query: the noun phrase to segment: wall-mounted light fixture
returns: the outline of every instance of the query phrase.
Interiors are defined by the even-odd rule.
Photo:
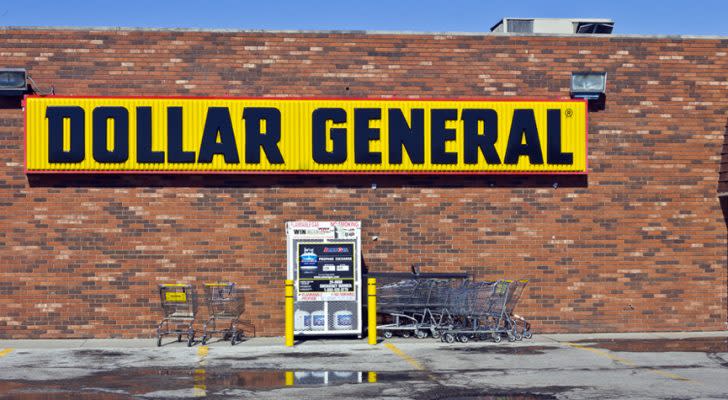
[[[17,97],[25,95],[28,91],[27,73],[25,69],[19,68],[0,68],[0,96],[7,97]]]
[[[588,100],[590,110],[594,111],[604,109],[606,94],[606,86],[607,72],[573,72],[571,78],[571,85],[570,90],[571,94],[571,98],[578,98]]]
[[[590,100],[594,100],[605,94],[606,90],[606,72],[577,72],[572,73],[571,82],[571,98],[582,98]]]

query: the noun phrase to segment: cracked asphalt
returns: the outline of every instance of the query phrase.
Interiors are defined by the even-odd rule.
[[[661,399],[728,398],[728,332],[668,333],[568,335],[536,335],[533,339],[512,343],[472,342],[447,344],[433,339],[393,338],[372,346],[361,340],[306,340],[291,348],[284,347],[282,338],[254,338],[235,346],[223,341],[189,347],[184,344],[170,341],[158,348],[153,340],[0,340],[0,398],[5,399],[249,398],[264,399],[294,398],[299,399],[549,399],[616,398]]]

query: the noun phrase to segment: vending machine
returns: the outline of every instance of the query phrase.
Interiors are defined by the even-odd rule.
[[[287,245],[287,278],[294,281],[294,335],[355,335],[362,337],[361,261],[361,221],[292,221],[286,223]]]

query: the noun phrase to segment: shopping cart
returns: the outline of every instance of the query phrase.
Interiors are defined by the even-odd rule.
[[[508,324],[511,328],[516,340],[529,339],[533,336],[530,330],[530,323],[524,318],[514,313],[514,309],[520,298],[529,280],[518,280],[512,282],[512,290],[510,290],[506,305],[506,316]]]
[[[239,318],[243,311],[243,304],[242,291],[236,287],[234,283],[205,283],[204,288],[205,301],[210,316],[203,326],[203,335],[201,342],[204,346],[214,333],[218,333],[222,334],[223,340],[230,340],[232,346],[240,342],[244,339],[244,331],[238,330],[238,326],[241,322]],[[224,320],[230,324],[225,323],[224,327],[217,329],[219,320]]]
[[[164,318],[159,324],[157,330],[157,346],[161,346],[162,342],[162,337],[166,335],[177,335],[177,341],[182,342],[182,335],[187,335],[187,346],[190,347],[194,342],[195,333],[193,327],[193,325],[197,311],[197,304],[195,294],[192,286],[188,284],[160,284],[159,289],[161,306],[164,314]]]
[[[386,316],[386,323],[377,326],[377,330],[382,332],[382,335],[386,338],[391,338],[395,333],[405,337],[409,337],[413,334],[418,334],[418,330],[419,320],[410,313],[413,307],[412,297],[416,294],[419,283],[417,279],[405,279],[389,283],[382,284],[377,290],[377,305],[378,311]]]
[[[466,282],[459,288],[454,289],[454,293],[450,298],[449,310],[453,317],[453,325],[449,328],[442,331],[441,340],[452,344],[455,340],[464,343],[473,338],[484,339],[490,337],[497,343],[501,341],[503,333],[508,336],[509,341],[517,340],[508,321],[506,306],[509,294],[513,287],[513,281],[505,280],[500,280],[493,282]]]
[[[377,296],[377,306],[383,323],[376,326],[384,338],[391,338],[395,333],[405,338],[414,335],[420,338],[431,336],[450,343],[455,341],[466,342],[472,339],[491,339],[499,343],[504,336],[513,341],[531,337],[530,324],[523,318],[513,313],[528,280],[470,281],[459,276],[446,278],[429,278],[419,275],[404,275],[394,273],[377,277],[379,284]]]
[[[413,335],[419,338],[424,338],[428,336],[439,337],[442,330],[452,325],[453,320],[447,306],[454,287],[458,287],[461,283],[457,280],[451,279],[425,278],[416,278],[414,279],[406,279],[384,284],[378,290],[378,308],[380,313],[385,314],[384,319],[386,323],[377,326],[377,330],[382,332],[383,338],[391,338],[395,333],[405,337]]]
[[[454,321],[448,307],[450,298],[455,288],[462,286],[462,280],[444,279],[430,279],[425,284],[421,293],[426,294],[426,298],[421,298],[423,307],[420,330],[435,338],[441,337],[441,331],[450,327]],[[418,337],[426,337],[426,335],[418,335]]]

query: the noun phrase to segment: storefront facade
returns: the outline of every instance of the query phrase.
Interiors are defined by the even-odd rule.
[[[586,172],[473,173],[326,173],[322,172],[210,173],[103,173],[93,170],[70,174],[27,170],[24,111],[18,107],[0,108],[0,300],[0,338],[149,337],[159,317],[156,284],[170,282],[201,283],[220,280],[234,281],[246,290],[244,318],[254,324],[258,336],[283,334],[283,281],[286,275],[285,222],[296,220],[362,221],[362,263],[370,272],[408,271],[414,263],[427,272],[466,272],[476,279],[523,278],[530,282],[517,311],[532,321],[534,332],[678,331],[726,329],[727,314],[726,219],[718,197],[721,157],[728,115],[728,38],[709,38],[588,35],[409,34],[344,32],[245,32],[107,29],[0,29],[0,66],[25,68],[41,87],[53,84],[57,96],[101,97],[288,98],[460,101],[470,99],[546,101],[568,100],[571,72],[600,70],[608,74],[605,109],[588,112]]]

